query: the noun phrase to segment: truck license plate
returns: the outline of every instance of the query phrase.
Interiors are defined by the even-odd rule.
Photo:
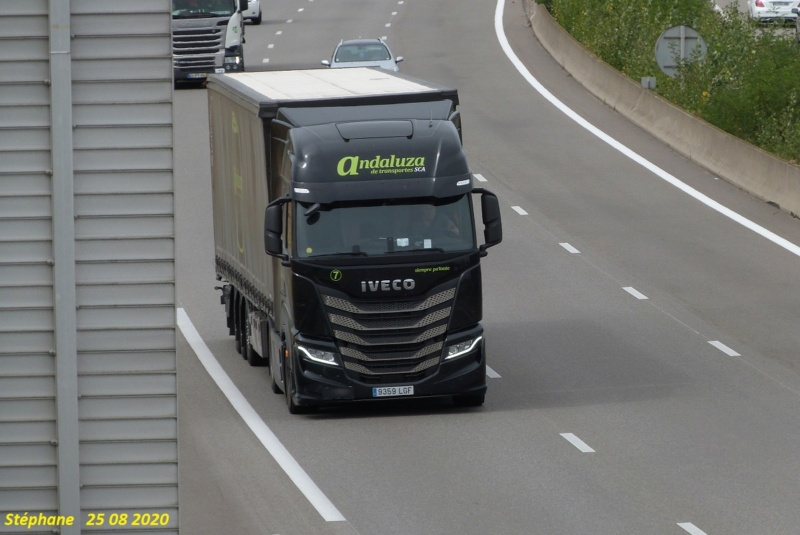
[[[414,386],[393,386],[389,387],[373,387],[373,397],[386,397],[405,396],[409,396],[414,394]]]

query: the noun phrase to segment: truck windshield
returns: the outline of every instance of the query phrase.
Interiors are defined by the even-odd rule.
[[[230,16],[235,13],[236,7],[234,0],[172,0],[172,16],[175,18],[188,18],[214,16]]]
[[[299,203],[296,212],[296,255],[301,258],[336,255],[356,255],[375,256],[429,251],[450,252],[466,251],[475,248],[475,240],[471,200],[469,195],[445,199],[401,199],[371,203],[336,203],[325,205]]]

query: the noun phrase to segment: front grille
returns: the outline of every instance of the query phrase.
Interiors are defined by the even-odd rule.
[[[172,38],[174,63],[175,68],[188,72],[209,72],[216,67],[216,55],[223,48],[224,33],[221,27],[194,28],[174,29]]]
[[[412,374],[423,372],[439,363],[439,356],[425,361],[413,366],[393,366],[389,367],[377,366],[367,367],[361,364],[345,361],[345,368],[358,373],[365,377],[369,377],[368,382],[375,382],[375,376],[388,375],[395,377],[399,374],[406,376]],[[391,380],[387,382],[392,382],[395,380]]]
[[[384,319],[369,318],[360,320],[336,314],[329,314],[329,318],[332,323],[352,329],[357,330],[412,329],[426,326],[446,318],[450,316],[450,307],[444,309],[438,310],[422,317],[400,317]]]
[[[173,53],[176,55],[199,54],[213,54],[222,48],[224,36],[222,27],[209,27],[207,28],[197,28],[177,29],[173,30]]]
[[[445,336],[455,297],[455,287],[442,290],[433,295],[413,300],[393,300],[373,301],[351,300],[340,295],[323,294],[322,299],[328,319],[334,326],[334,334],[343,360],[344,368],[358,380],[369,383],[386,383],[416,380],[434,372],[440,362]]]
[[[373,336],[367,334],[359,335],[344,331],[334,330],[335,337],[339,340],[362,346],[370,346],[388,344],[415,344],[444,334],[446,330],[446,325],[441,325],[436,327],[429,329],[419,334],[415,333],[408,335],[400,335],[393,337],[388,337],[384,335]]]

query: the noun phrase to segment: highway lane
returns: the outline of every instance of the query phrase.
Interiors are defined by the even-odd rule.
[[[269,392],[264,371],[249,368],[233,350],[213,283],[210,207],[202,91],[176,92],[176,187],[179,302],[243,395],[346,518],[346,522],[323,523],[232,412],[185,346],[181,346],[181,505],[183,526],[189,533],[219,533],[219,526],[238,533],[679,533],[697,529],[707,533],[795,533],[798,523],[798,375],[792,368],[797,358],[797,259],[708,209],[619,155],[571,123],[522,82],[501,53],[492,27],[493,7],[477,2],[405,2],[370,2],[370,28],[349,27],[363,2],[281,2],[261,27],[248,26],[248,55],[262,42],[270,65],[316,66],[342,34],[383,30],[396,52],[410,58],[400,66],[408,73],[459,87],[470,163],[504,202],[505,241],[486,258],[484,272],[490,364],[501,376],[491,380],[485,408],[459,411],[444,404],[359,407],[307,417],[289,417],[281,400]],[[735,190],[647,137],[583,92],[541,51],[525,25],[520,6],[509,2],[506,27],[515,50],[540,80],[577,111],[662,167],[756,221],[798,243],[798,222]],[[595,452],[582,452],[574,436]],[[718,347],[732,348],[740,356],[730,356]]]

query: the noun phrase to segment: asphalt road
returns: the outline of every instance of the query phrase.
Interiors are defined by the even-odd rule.
[[[476,0],[281,1],[265,4],[263,25],[246,27],[248,70],[319,67],[341,37],[386,36],[395,53],[406,57],[403,72],[460,89],[465,145],[472,168],[502,200],[505,236],[484,261],[485,325],[491,374],[485,407],[459,410],[446,403],[406,403],[351,408],[308,416],[289,416],[282,398],[270,392],[265,369],[250,368],[234,350],[214,280],[205,90],[184,90],[175,93],[175,167],[178,301],[197,334],[179,338],[180,512],[184,534],[383,534],[712,535],[797,535],[800,514],[800,257],[697,201],[606,144],[559,111],[526,82],[504,54],[494,29],[495,4]],[[515,53],[535,78],[572,110],[650,162],[756,224],[800,245],[800,222],[720,180],[659,143],[584,92],[539,46],[527,25],[519,1],[505,3],[504,30]],[[232,404],[200,361],[211,355],[241,395]],[[273,457],[277,440],[297,464],[286,472],[286,456]],[[313,486],[296,486],[305,474]]]

